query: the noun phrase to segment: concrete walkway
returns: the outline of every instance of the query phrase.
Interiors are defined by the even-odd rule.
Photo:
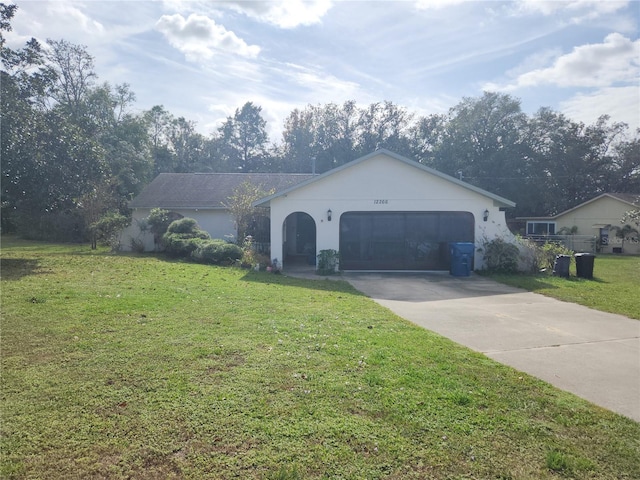
[[[479,352],[495,360],[541,379],[557,387],[575,394],[594,403],[640,422],[640,321],[618,315],[606,313],[506,286],[477,275],[469,277],[453,277],[446,273],[346,273],[341,276],[363,293],[402,317]]]

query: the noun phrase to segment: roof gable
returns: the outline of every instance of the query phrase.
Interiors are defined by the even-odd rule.
[[[500,207],[515,207],[515,203],[509,200],[457,179],[431,168],[425,166],[415,161],[394,153],[385,149],[381,149],[376,151],[319,175],[313,176],[312,177],[266,197],[255,202],[254,205],[266,205],[273,199],[283,196],[331,176],[336,175],[345,170],[368,161],[373,158],[382,155],[412,167],[420,171],[436,177],[484,196],[490,198]]]
[[[161,173],[137,196],[129,203],[129,208],[163,208],[167,209],[186,208],[207,208],[211,209],[224,208],[224,203],[233,195],[236,188],[246,181],[261,187],[266,191],[275,190],[281,190],[312,177],[310,174],[278,174],[256,173]]]
[[[604,198],[610,198],[612,199],[628,205],[630,208],[634,207],[638,208],[640,205],[640,194],[626,193],[603,193],[593,198],[557,214],[553,216],[537,217],[517,217],[521,220],[555,220],[593,203],[599,201]]]

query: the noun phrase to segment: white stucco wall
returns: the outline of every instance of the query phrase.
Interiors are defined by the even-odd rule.
[[[312,183],[271,200],[271,257],[283,262],[283,224],[288,215],[295,212],[305,212],[315,220],[317,236],[316,251],[327,249],[339,250],[339,233],[340,217],[343,213],[357,211],[361,212],[454,211],[470,212],[475,217],[475,242],[477,247],[482,244],[483,238],[492,239],[497,236],[513,238],[506,226],[504,214],[491,198],[441,178],[381,153],[366,160],[322,178]],[[483,264],[482,252],[476,252],[474,269],[480,269]],[[483,221],[484,210],[489,210],[488,221]],[[332,221],[326,220],[329,208],[332,212]]]
[[[185,217],[194,218],[202,229],[208,232],[212,238],[217,239],[229,240],[231,235],[235,241],[236,232],[234,218],[228,211],[221,209],[166,209],[177,213]],[[134,209],[132,216],[132,224],[122,232],[120,242],[122,251],[131,251],[131,239],[133,238],[144,242],[145,251],[154,251],[153,235],[150,233],[143,234],[139,228],[139,222],[147,217],[150,213],[150,209],[144,208]]]

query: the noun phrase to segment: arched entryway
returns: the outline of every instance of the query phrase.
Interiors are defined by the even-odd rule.
[[[283,252],[285,265],[314,265],[316,257],[316,225],[314,220],[309,214],[302,212],[295,212],[287,216],[283,224]]]

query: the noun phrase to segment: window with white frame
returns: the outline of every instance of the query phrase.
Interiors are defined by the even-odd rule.
[[[556,222],[540,221],[527,221],[527,235],[556,235]]]

